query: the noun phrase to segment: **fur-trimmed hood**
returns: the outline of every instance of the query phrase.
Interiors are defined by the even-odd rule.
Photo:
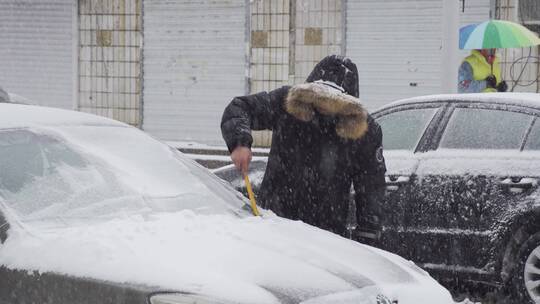
[[[325,115],[337,117],[336,130],[337,135],[343,138],[355,140],[364,136],[368,129],[368,112],[363,106],[358,98],[344,93],[339,88],[339,86],[324,82],[313,82],[294,86],[290,89],[286,98],[285,107],[287,112],[300,120],[308,122],[314,118],[316,112]]]

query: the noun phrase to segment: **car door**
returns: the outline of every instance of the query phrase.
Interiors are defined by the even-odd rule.
[[[535,181],[540,173],[540,161],[533,161],[530,156],[523,152],[526,137],[530,133],[537,114],[533,110],[523,107],[497,104],[475,103],[461,103],[453,104],[440,125],[435,137],[437,149],[424,153],[420,158],[416,173],[417,177],[416,194],[411,216],[417,220],[408,228],[417,236],[415,242],[416,254],[411,258],[433,272],[460,271],[474,277],[488,274],[490,270],[489,259],[491,228],[497,215],[510,206],[532,192],[537,185]]]
[[[379,246],[385,249],[405,257],[412,256],[414,248],[406,241],[407,236],[402,233],[408,227],[413,224],[410,214],[410,201],[415,191],[413,187],[416,178],[414,173],[419,163],[417,155],[422,153],[429,145],[432,135],[446,108],[446,103],[422,103],[405,105],[390,108],[374,114],[376,121],[380,124],[383,134],[383,152],[387,169],[386,176],[386,192],[384,202],[382,203],[383,217],[382,221],[383,229],[381,240]]]

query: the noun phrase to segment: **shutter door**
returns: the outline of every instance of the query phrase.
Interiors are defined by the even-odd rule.
[[[367,104],[370,109],[374,109],[394,100],[414,96],[441,93],[441,65],[442,21],[443,0],[349,0],[347,4],[347,17],[346,54],[357,63],[360,75],[360,96]],[[467,0],[465,10],[460,12],[460,21],[461,25],[489,20],[490,0]],[[460,51],[455,46],[460,58],[467,55],[468,51]]]
[[[143,93],[144,110],[143,125],[144,130],[164,140],[196,141],[211,144],[224,144],[220,129],[220,122],[223,110],[233,97],[245,94],[246,90],[246,0],[214,1],[209,0],[193,1],[153,1],[145,0],[144,4],[143,25],[144,38],[143,55],[143,76],[144,80]]]
[[[440,60],[442,32],[441,25],[443,0],[352,0],[347,2],[346,54],[357,64],[360,76],[360,97],[370,109],[374,109],[394,100],[407,97],[436,93],[440,91]]]
[[[74,100],[73,96],[76,65],[74,37],[74,23],[76,16],[76,1],[70,0],[51,0],[45,1],[33,0],[1,0],[0,5],[0,84],[6,91],[20,95],[38,104],[57,107],[68,108],[74,108]]]

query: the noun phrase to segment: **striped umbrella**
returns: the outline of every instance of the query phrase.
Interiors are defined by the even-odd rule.
[[[514,22],[499,20],[492,20],[477,24],[473,24],[465,26],[460,29],[459,49],[479,49],[502,48],[517,48],[534,46],[540,44],[540,38],[535,34],[523,26]]]

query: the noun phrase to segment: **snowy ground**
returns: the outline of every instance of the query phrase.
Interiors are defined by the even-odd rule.
[[[487,294],[481,299],[472,300],[463,296],[459,298],[461,298],[461,299],[465,298],[465,299],[461,301],[457,301],[456,304],[501,304],[518,303],[516,300],[509,296],[505,296],[499,295],[495,292],[491,292]]]

